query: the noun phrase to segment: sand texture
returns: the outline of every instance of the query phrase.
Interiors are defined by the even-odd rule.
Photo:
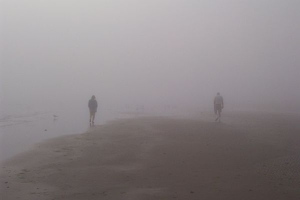
[[[189,200],[257,200],[300,199],[300,118],[293,116],[265,116],[260,118],[239,116],[236,123],[218,123],[187,119],[149,118],[119,120],[108,124],[94,127],[84,134],[57,138],[38,144],[33,150],[19,155],[1,164],[1,175],[0,179],[1,199],[6,200],[97,200],[101,199],[114,200],[166,200],[170,199]],[[239,122],[240,118],[244,118],[244,123]]]

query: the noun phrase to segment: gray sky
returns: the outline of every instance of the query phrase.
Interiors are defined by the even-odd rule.
[[[120,104],[134,103],[187,105],[209,107],[216,92],[221,92],[229,109],[238,108],[248,108],[259,109],[264,108],[300,112],[300,77],[300,25],[300,1],[296,0],[155,0],[15,0],[2,0],[2,43],[1,98],[2,104],[21,104],[41,107],[64,106],[68,103],[79,105],[84,102],[84,107],[91,95],[95,94],[99,102],[104,104],[113,103]]]

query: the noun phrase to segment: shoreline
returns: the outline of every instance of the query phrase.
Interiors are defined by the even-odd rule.
[[[245,121],[250,120],[251,124],[232,124],[208,122],[197,119],[177,119],[165,117],[146,117],[135,119],[127,119],[115,120],[100,126],[96,126],[84,134],[65,136],[48,140],[37,145],[35,149],[21,154],[6,161],[1,168],[1,193],[5,199],[43,200],[48,199],[97,199],[102,198],[113,199],[204,199],[297,199],[300,194],[300,175],[299,136],[300,126],[298,122],[299,118],[281,118],[277,116],[272,119],[258,119],[257,123],[252,117],[248,119],[243,116]]]
[[[32,149],[34,145],[50,139],[66,135],[77,135],[89,130],[90,126],[88,119],[88,113],[85,115],[81,112],[74,114],[66,112],[62,112],[60,113],[56,112],[58,116],[54,118],[52,113],[49,112],[45,113],[37,113],[37,112],[30,115],[22,115],[12,116],[8,117],[7,121],[2,120],[2,126],[0,126],[0,163],[19,154]],[[102,111],[96,119],[96,123],[101,125],[106,123],[119,117],[127,117],[123,114],[115,112]]]

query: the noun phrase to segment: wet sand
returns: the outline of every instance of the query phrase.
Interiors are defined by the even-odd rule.
[[[0,179],[1,199],[10,200],[20,199],[29,200],[80,200],[107,199],[111,200],[194,199],[226,199],[230,200],[265,199],[300,199],[300,117],[296,115],[246,115],[232,115],[230,120],[225,118],[223,123],[218,123],[193,119],[150,118],[130,119],[114,121],[108,124],[94,127],[84,134],[60,137],[38,144],[35,149],[17,156],[1,164],[1,174]]]

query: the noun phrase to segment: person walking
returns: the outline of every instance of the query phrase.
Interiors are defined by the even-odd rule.
[[[90,118],[89,122],[94,124],[95,114],[97,111],[98,104],[95,96],[93,95],[89,101],[88,104],[89,109],[90,113]]]
[[[221,112],[224,107],[223,97],[221,96],[219,92],[218,92],[214,99],[214,111],[217,116],[215,120],[215,121],[219,121],[220,123],[221,119]]]

